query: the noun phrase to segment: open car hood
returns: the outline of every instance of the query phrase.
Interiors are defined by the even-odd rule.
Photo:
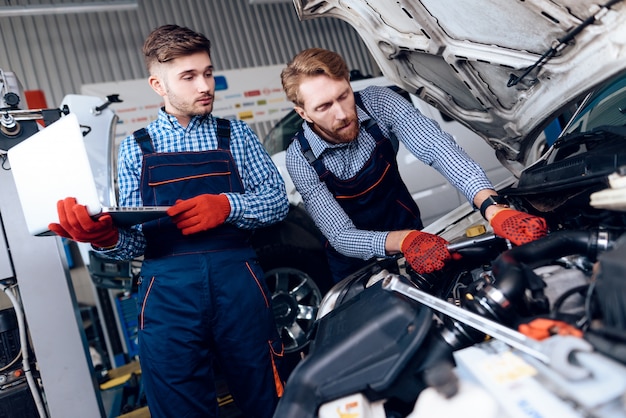
[[[501,162],[510,165],[515,161],[525,167],[534,140],[551,119],[558,115],[563,108],[581,99],[584,93],[604,80],[621,72],[626,68],[626,1],[614,0],[602,5],[576,0],[535,0],[531,1],[489,0],[462,1],[451,0],[293,0],[300,20],[322,17],[335,17],[350,23],[361,36],[385,76],[406,90],[412,92],[478,133],[496,150]]]

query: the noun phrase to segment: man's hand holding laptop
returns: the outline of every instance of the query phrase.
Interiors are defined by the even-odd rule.
[[[78,204],[75,198],[69,197],[63,200],[59,200],[57,204],[57,209],[59,217],[59,223],[53,223],[49,224],[49,229],[57,235],[79,242],[87,242],[98,248],[112,248],[116,246],[119,236],[118,228],[113,225],[113,221],[111,215],[105,214],[94,219],[89,214],[85,205]]]
[[[195,197],[184,200],[177,200],[174,206],[173,206],[166,211],[176,225],[181,231],[183,235],[188,235],[208,230],[221,225],[225,222],[231,211],[230,203],[227,196],[223,194],[202,194]]]

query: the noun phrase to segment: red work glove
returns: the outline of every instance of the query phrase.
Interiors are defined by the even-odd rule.
[[[86,206],[78,204],[75,198],[69,197],[57,202],[57,209],[59,217],[59,224],[55,223],[48,224],[49,229],[57,235],[77,241],[90,243],[96,247],[103,248],[113,247],[117,244],[119,236],[118,230],[113,224],[111,216],[107,214],[101,216],[95,221],[88,213]]]
[[[168,209],[167,213],[172,219],[178,228],[182,231],[183,235],[188,235],[208,230],[223,224],[230,213],[230,204],[226,195],[203,194],[189,199],[176,201],[175,205]]]
[[[415,230],[409,233],[403,240],[401,244],[401,250],[410,266],[420,274],[430,273],[442,269],[446,261],[452,258],[450,253],[447,248],[448,242],[444,239],[436,235]]]
[[[511,209],[502,209],[491,218],[490,223],[496,235],[508,239],[515,245],[522,245],[540,238],[546,235],[548,230],[546,221],[543,218],[531,215]]]

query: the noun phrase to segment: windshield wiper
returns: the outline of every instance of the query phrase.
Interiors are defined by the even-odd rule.
[[[626,138],[626,125],[619,126],[609,125],[603,125],[595,128],[590,131],[580,132],[573,132],[557,139],[554,144],[555,149],[587,142],[592,141],[599,141],[604,139],[617,137]]]
[[[583,30],[588,26],[592,24],[613,5],[624,0],[611,0],[600,7],[600,11],[595,15],[590,16],[564,36],[557,39],[557,43],[542,54],[540,58],[532,65],[526,68],[524,72],[519,76],[511,74],[507,83],[507,87],[515,86],[536,68],[543,66],[546,62],[555,56],[557,52],[570,42]]]

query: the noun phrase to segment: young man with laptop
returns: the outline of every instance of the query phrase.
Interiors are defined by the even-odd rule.
[[[139,349],[143,383],[152,417],[219,417],[213,376],[213,361],[218,361],[235,401],[246,417],[271,417],[283,388],[276,362],[282,354],[282,345],[274,323],[270,295],[263,279],[263,274],[248,240],[250,230],[282,220],[289,210],[283,179],[253,131],[242,121],[226,121],[212,116],[215,84],[210,53],[210,41],[203,35],[184,27],[165,25],[154,30],[145,41],[143,50],[151,87],[163,98],[165,105],[159,112],[157,119],[121,142],[118,158],[119,203],[123,206],[170,206],[166,217],[127,228],[117,226],[107,213],[94,219],[71,195],[58,203],[59,223],[49,225],[50,230],[61,236],[92,244],[103,255],[119,259],[144,257],[139,284]]]

